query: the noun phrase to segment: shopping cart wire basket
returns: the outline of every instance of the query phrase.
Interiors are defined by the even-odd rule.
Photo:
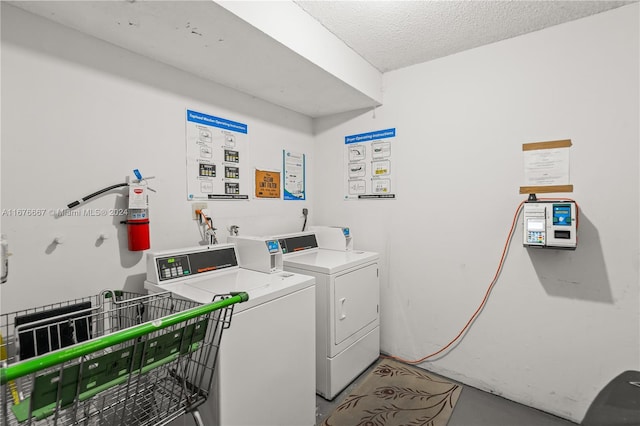
[[[202,424],[197,408],[209,398],[223,330],[230,327],[234,304],[249,300],[246,292],[216,295],[211,303],[204,304],[176,298],[169,292],[148,295],[108,290],[97,296],[55,304],[0,316],[0,418],[2,425],[164,425],[187,413],[192,413],[197,424]]]

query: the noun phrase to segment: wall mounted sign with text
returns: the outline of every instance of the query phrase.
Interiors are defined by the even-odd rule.
[[[524,173],[525,185],[520,187],[520,194],[526,194],[561,192],[573,192],[573,186],[570,182],[570,147],[573,145],[570,139],[562,140],[528,143],[522,145],[524,165]]]
[[[345,165],[345,200],[366,199],[395,199],[395,190],[393,179],[393,163],[392,156],[396,133],[395,127],[371,132],[345,136],[345,151],[344,155]]]
[[[280,198],[280,172],[255,169],[255,198]]]
[[[304,154],[283,150],[283,170],[284,200],[306,200],[305,175],[305,156]]]
[[[186,110],[186,136],[187,186],[188,200],[229,200],[248,199],[249,184],[250,180],[249,172],[246,168],[246,141],[248,130],[245,124],[191,110]]]

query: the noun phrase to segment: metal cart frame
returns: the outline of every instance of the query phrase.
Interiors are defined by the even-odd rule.
[[[212,302],[202,305],[197,302],[176,298],[169,292],[147,295],[118,291],[104,291],[98,296],[64,302],[0,316],[0,419],[2,425],[164,425],[187,413],[191,413],[198,425],[203,425],[197,409],[209,397],[223,331],[230,326],[234,304],[249,300],[245,292],[216,296]]]

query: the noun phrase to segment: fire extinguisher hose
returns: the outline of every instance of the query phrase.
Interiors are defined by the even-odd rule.
[[[90,199],[95,197],[101,194],[120,187],[128,186],[129,184],[125,182],[125,183],[116,184],[102,189],[86,196],[82,197],[81,201],[77,200],[67,204],[67,207],[71,209]]]

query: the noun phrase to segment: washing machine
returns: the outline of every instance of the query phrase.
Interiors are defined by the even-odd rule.
[[[278,239],[283,255],[283,270],[313,276],[316,280],[316,393],[326,399],[331,400],[379,357],[380,352],[379,303],[379,255],[374,252],[352,250],[352,241],[348,228],[337,228],[328,229],[275,236],[271,237]],[[317,237],[323,231],[327,231],[335,237],[336,232],[340,232],[343,237],[325,238],[323,232],[323,241],[340,243],[330,245],[330,249],[319,246]]]
[[[315,277],[290,272],[264,273],[239,267],[237,250],[235,244],[217,245],[147,253],[147,277],[144,286],[147,291],[153,293],[168,291],[179,297],[203,303],[211,302],[213,295],[245,290],[249,296],[249,301],[235,305],[231,325],[223,335],[210,396],[204,404],[198,407],[204,424],[230,426],[298,426],[315,424]],[[176,425],[192,424],[192,417],[184,416],[175,422]]]

